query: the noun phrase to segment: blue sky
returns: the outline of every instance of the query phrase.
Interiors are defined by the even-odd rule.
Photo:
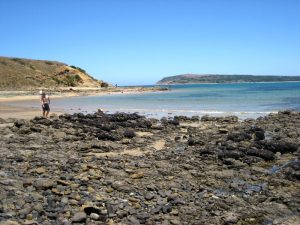
[[[166,76],[188,73],[251,74],[278,75],[300,75],[300,0],[294,0],[53,0],[49,1],[33,0],[0,0],[0,25],[1,29],[0,42],[0,56],[6,56],[39,59],[54,60],[81,67],[94,77],[107,81],[113,84],[126,85],[151,84]]]

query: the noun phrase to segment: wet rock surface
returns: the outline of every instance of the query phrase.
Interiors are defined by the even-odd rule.
[[[284,111],[254,120],[239,121],[236,117],[189,117],[162,118],[162,120],[150,119],[134,114],[119,113],[110,115],[100,111],[94,114],[67,114],[48,119],[38,117],[30,121],[18,120],[12,125],[0,127],[0,224],[191,224],[300,224],[300,112]]]

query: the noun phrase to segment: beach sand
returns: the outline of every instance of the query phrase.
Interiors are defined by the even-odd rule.
[[[10,118],[19,119],[31,119],[37,116],[42,116],[42,109],[33,108],[17,106],[11,106],[4,103],[0,103],[0,118],[5,119],[5,120]],[[53,113],[57,114],[58,115],[62,113],[63,112],[50,112],[49,116],[50,115]]]
[[[18,106],[19,102],[29,101],[33,100],[37,102],[37,107],[39,106],[39,99],[40,97],[37,90],[35,94],[31,91],[0,91],[0,118],[6,119],[10,118],[21,119],[31,119],[37,116],[42,116],[42,109],[30,107]],[[46,90],[46,93],[49,93],[51,99],[63,98],[67,98],[79,96],[98,96],[102,95],[125,94],[135,94],[147,92],[164,91],[166,89],[157,88],[131,87],[129,88],[110,88],[106,89],[92,88],[72,88],[72,90],[68,89],[61,89],[60,91],[54,90]],[[50,113],[61,114],[65,112],[62,109],[61,111],[50,111]],[[11,102],[13,105],[12,107]]]

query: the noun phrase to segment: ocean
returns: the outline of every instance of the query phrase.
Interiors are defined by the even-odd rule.
[[[155,92],[151,92],[132,94],[116,94],[100,96],[93,96],[75,97],[64,99],[54,99],[51,104],[52,109],[63,110],[72,113],[76,112],[91,113],[97,111],[99,108],[108,113],[121,112],[137,112],[148,117],[160,118],[164,116],[184,115],[187,116],[202,116],[206,114],[216,116],[237,115],[240,119],[251,118],[255,118],[285,109],[300,110],[300,82],[279,82],[275,83],[245,83],[223,84],[202,84],[176,85],[168,86],[171,91]]]

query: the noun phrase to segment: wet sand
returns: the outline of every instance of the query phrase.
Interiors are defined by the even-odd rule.
[[[13,118],[16,119],[31,119],[37,116],[42,116],[42,110],[36,109],[38,108],[24,107],[12,106],[2,103],[0,103],[0,118],[5,119]],[[50,115],[53,113],[60,115],[62,112],[50,112],[49,116]]]
[[[39,97],[38,91],[34,92],[30,91],[0,91],[0,118],[6,119],[10,118],[23,119],[31,119],[37,116],[42,116],[42,110],[35,107],[30,107],[18,106],[18,102],[29,101],[35,100],[38,108],[40,95]],[[111,88],[107,89],[91,88],[74,88],[71,90],[63,89],[59,91],[55,90],[47,90],[46,93],[49,93],[51,99],[63,98],[67,98],[79,96],[98,96],[102,95],[125,94],[130,94],[147,92],[164,91],[164,89],[156,88],[152,88],[134,87],[132,88]],[[55,111],[51,111],[49,115],[52,113],[61,114],[65,111],[56,109]],[[13,103],[13,106],[10,104]]]

